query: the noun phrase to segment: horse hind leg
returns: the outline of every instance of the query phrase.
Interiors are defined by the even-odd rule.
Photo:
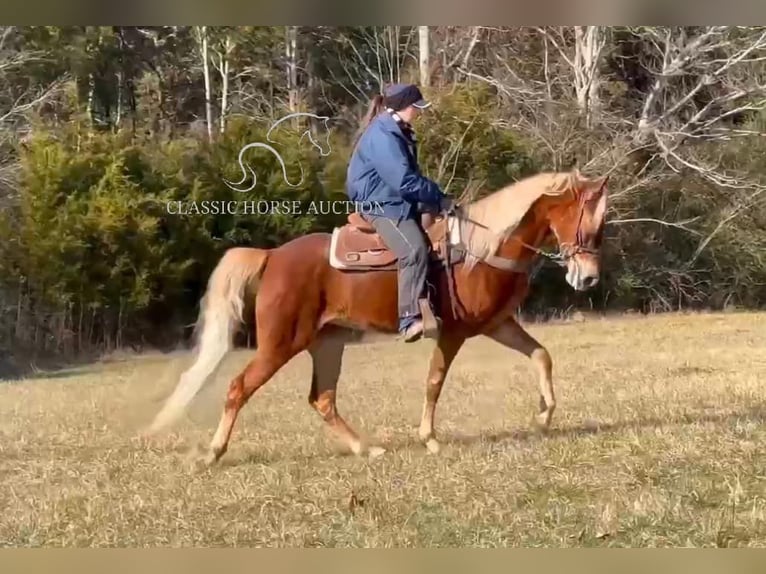
[[[218,461],[227,451],[233,428],[239,413],[251,396],[261,387],[290,359],[274,351],[258,348],[255,352],[255,356],[240,374],[232,380],[229,386],[222,415],[216,431],[210,445],[208,454],[205,458],[205,462],[209,465]]]
[[[312,408],[321,416],[338,440],[355,455],[361,455],[365,453],[365,448],[358,435],[339,414],[336,403],[337,385],[342,365],[342,359],[346,344],[350,339],[351,332],[347,329],[329,326],[321,331],[309,350],[312,360],[312,370],[311,389],[308,397],[308,401]],[[379,447],[371,447],[366,449],[369,456],[373,458],[382,454],[384,450]]]

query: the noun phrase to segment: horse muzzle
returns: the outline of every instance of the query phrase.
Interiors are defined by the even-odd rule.
[[[567,271],[566,276],[566,281],[577,291],[586,291],[593,288],[598,284],[600,277],[600,266],[598,253],[587,250],[577,250],[572,252],[565,258]]]

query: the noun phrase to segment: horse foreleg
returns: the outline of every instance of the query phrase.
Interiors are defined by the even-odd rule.
[[[448,370],[464,341],[466,337],[445,331],[438,340],[432,355],[426,385],[426,393],[418,435],[430,452],[435,453],[439,451],[439,444],[435,437],[434,426],[435,410]]]
[[[556,405],[552,377],[552,361],[549,353],[541,344],[524,330],[515,319],[510,318],[486,334],[492,339],[505,346],[521,353],[530,358],[538,373],[540,398],[539,405],[539,411],[535,418],[537,423],[544,431],[549,428]]]
[[[350,333],[342,329],[327,329],[320,333],[309,349],[312,360],[312,373],[311,388],[308,399],[309,403],[324,420],[337,438],[356,455],[362,455],[364,448],[358,435],[339,414],[336,404],[337,383],[340,375],[345,344],[348,342]],[[383,453],[383,449],[374,447],[369,449],[369,455],[376,456]]]

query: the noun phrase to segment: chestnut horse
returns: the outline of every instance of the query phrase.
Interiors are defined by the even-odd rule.
[[[254,307],[257,341],[254,356],[241,373],[231,381],[219,425],[212,440],[206,462],[214,463],[226,452],[236,418],[248,399],[294,356],[305,350],[311,355],[313,370],[308,401],[346,447],[356,454],[379,455],[384,449],[365,445],[336,409],[336,392],[344,348],[355,331],[397,333],[397,272],[391,268],[361,270],[338,269],[331,256],[335,236],[323,232],[301,236],[274,249],[232,248],[226,252],[211,275],[201,306],[195,362],[181,377],[177,387],[155,419],[150,432],[157,431],[180,416],[232,347],[232,337],[241,324],[246,301]],[[540,402],[537,423],[547,430],[556,405],[552,380],[552,362],[548,351],[522,328],[514,314],[528,293],[528,265],[542,253],[541,248],[550,238],[558,242],[560,263],[567,268],[566,280],[575,290],[585,290],[596,285],[600,271],[600,252],[606,209],[606,178],[586,179],[575,170],[571,173],[544,173],[533,176],[462,206],[427,229],[434,245],[448,243],[452,249],[462,249],[464,257],[432,272],[430,280],[435,289],[437,313],[443,320],[430,363],[419,437],[432,453],[439,449],[434,430],[435,409],[448,369],[465,340],[482,334],[529,357],[538,371]]]

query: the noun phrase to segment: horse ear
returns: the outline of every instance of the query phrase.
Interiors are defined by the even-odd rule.
[[[588,199],[596,199],[594,198],[606,192],[606,187],[609,177],[608,175],[593,179],[584,179],[582,182],[582,191],[587,194]]]
[[[599,222],[603,221],[606,213],[607,207],[608,192],[607,187],[608,176],[599,179],[594,187],[599,195],[599,199],[593,213],[593,217],[595,221]]]

